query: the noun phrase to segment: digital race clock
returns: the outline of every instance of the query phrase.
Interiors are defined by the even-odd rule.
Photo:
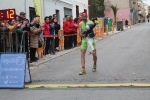
[[[5,20],[14,19],[16,14],[15,9],[6,9],[4,10],[0,10],[0,20]]]

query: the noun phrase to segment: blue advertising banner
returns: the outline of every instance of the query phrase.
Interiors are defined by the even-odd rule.
[[[0,54],[0,88],[24,88],[25,78],[25,74],[26,58],[26,54],[20,53],[22,54]]]

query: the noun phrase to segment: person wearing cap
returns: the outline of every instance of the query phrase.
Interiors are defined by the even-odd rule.
[[[87,39],[85,34],[83,34],[86,30],[86,26],[91,24],[95,24],[93,22],[87,19],[88,15],[87,17],[87,13],[83,12],[82,15],[82,22],[80,22],[79,27],[79,33],[82,38],[81,49],[81,59],[82,69],[80,73],[79,74],[79,75],[83,75],[86,74],[85,65],[85,54],[88,47],[88,43]],[[93,54],[93,58],[94,62],[92,71],[95,72],[96,72],[97,62],[96,46],[96,42],[94,38],[93,39],[93,48],[94,46]],[[89,34],[87,37],[90,37]]]
[[[24,23],[25,27],[23,28],[19,27],[17,30],[19,40],[20,44],[22,40],[22,35],[23,31],[28,31],[29,33],[30,29],[30,24],[28,19],[26,19],[26,13],[24,12],[20,12],[19,21],[18,22],[23,25]],[[25,43],[25,47],[22,48],[25,48],[25,52],[27,52],[27,59],[29,57],[28,46],[28,35],[26,32],[24,35]]]

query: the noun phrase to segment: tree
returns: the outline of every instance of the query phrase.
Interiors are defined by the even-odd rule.
[[[149,15],[147,15],[147,20],[149,17]]]
[[[114,15],[114,24],[116,24],[116,18],[117,12],[119,9],[117,6],[116,4],[116,6],[112,5],[110,6],[113,11]]]
[[[112,4],[110,0],[104,0],[104,4],[105,8],[106,11],[110,11],[112,9],[110,8],[111,4]]]
[[[103,18],[104,14],[104,10],[105,10],[104,4],[104,0],[90,0],[90,18],[93,18],[102,16]]]

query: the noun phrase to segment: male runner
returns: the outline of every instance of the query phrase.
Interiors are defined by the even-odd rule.
[[[95,23],[91,22],[93,21],[87,20],[87,13],[83,12],[82,15],[82,20],[83,20],[79,25],[79,33],[82,38],[81,51],[81,59],[82,69],[80,73],[79,74],[79,75],[83,75],[86,74],[85,67],[85,56],[88,45],[87,40],[85,34],[81,34],[85,31],[86,31],[86,25],[93,24]],[[94,38],[93,37],[94,42],[93,45],[94,49],[93,54],[93,60],[94,62],[92,71],[95,72],[96,72],[97,57],[96,50],[96,42]]]

